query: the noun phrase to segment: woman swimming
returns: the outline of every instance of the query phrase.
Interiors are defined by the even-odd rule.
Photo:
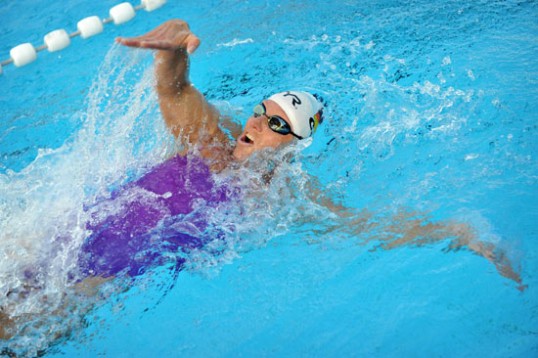
[[[164,253],[184,251],[202,247],[208,240],[203,234],[207,225],[207,211],[227,202],[237,191],[232,185],[214,183],[211,173],[222,171],[232,164],[244,161],[256,151],[280,148],[294,141],[312,136],[322,121],[322,105],[314,96],[306,92],[290,91],[276,94],[258,104],[241,133],[237,127],[227,129],[238,139],[234,148],[230,139],[219,126],[219,113],[189,81],[188,72],[188,57],[198,46],[200,42],[183,20],[171,20],[145,35],[134,38],[120,38],[116,40],[123,45],[157,50],[155,64],[158,97],[162,115],[170,130],[187,150],[160,164],[139,179],[113,192],[110,197],[86,209],[90,218],[85,227],[91,233],[80,249],[78,260],[78,269],[69,274],[73,282],[84,290],[113,277],[122,276],[134,277],[167,260]],[[17,334],[17,323],[24,321],[22,317],[11,317],[6,307],[0,307],[0,338],[5,339]],[[35,273],[29,269],[26,274],[30,283]],[[8,295],[24,295],[27,293],[10,291]],[[181,258],[175,264],[178,270],[184,262]],[[24,290],[39,289],[28,284]],[[188,154],[194,150],[198,157]]]
[[[281,148],[302,139],[312,136],[323,119],[322,104],[311,94],[299,91],[281,92],[261,101],[242,130],[236,127],[227,128],[238,140],[234,143],[221,128],[219,113],[189,81],[188,72],[189,55],[199,46],[200,41],[182,20],[170,20],[144,36],[116,39],[122,45],[156,50],[155,68],[157,84],[156,88],[163,117],[168,127],[185,148],[195,148],[200,157],[193,158],[184,151],[154,168],[147,174],[115,192],[109,200],[121,204],[116,212],[102,210],[109,201],[105,200],[88,209],[92,216],[86,227],[92,232],[80,250],[79,271],[76,275],[80,283],[93,278],[109,279],[123,273],[132,276],[141,275],[147,268],[162,263],[162,250],[186,250],[204,245],[203,231],[206,224],[204,216],[187,219],[193,224],[190,231],[175,225],[178,220],[191,212],[196,205],[214,208],[230,200],[230,191],[214,182],[210,173],[219,172],[244,161],[260,150]],[[469,226],[456,223],[429,223],[424,216],[406,213],[381,221],[370,213],[357,213],[332,203],[316,184],[311,184],[312,188],[309,192],[313,201],[325,206],[335,213],[334,222],[327,226],[327,230],[345,230],[354,233],[381,227],[384,234],[373,237],[385,250],[408,245],[421,245],[448,239],[451,249],[465,247],[493,262],[501,274],[521,284],[521,279],[501,252],[492,245],[479,242]],[[16,333],[17,317],[12,317],[2,308],[0,312],[0,337],[4,339]]]
[[[233,147],[229,138],[219,126],[219,113],[190,82],[188,76],[188,55],[198,47],[200,41],[189,29],[188,24],[180,20],[171,20],[145,35],[134,38],[117,38],[118,42],[124,45],[157,50],[155,62],[156,66],[157,91],[162,114],[166,123],[174,135],[188,148],[196,147],[202,158],[188,161],[184,153],[158,166],[142,178],[113,195],[113,201],[125,197],[122,211],[104,219],[89,223],[88,227],[93,233],[83,246],[81,256],[81,266],[85,276],[112,276],[125,269],[133,276],[143,267],[147,267],[159,257],[159,247],[155,245],[144,255],[136,254],[151,248],[141,242],[148,241],[151,233],[163,220],[192,212],[192,201],[201,199],[212,206],[224,200],[224,188],[220,188],[220,193],[214,193],[209,171],[221,171],[233,162],[243,161],[257,151],[268,148],[276,149],[289,143],[312,136],[322,121],[322,105],[314,96],[306,92],[290,91],[275,94],[255,107],[253,113]],[[169,233],[163,242],[172,250],[182,247],[201,246],[200,238],[191,238],[185,233],[177,232],[175,237]],[[187,188],[186,182],[194,184]],[[162,229],[158,236],[163,237]],[[170,231],[168,226],[164,231]],[[139,262],[134,262],[136,256]]]

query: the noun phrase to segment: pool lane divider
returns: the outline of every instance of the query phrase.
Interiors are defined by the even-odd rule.
[[[135,17],[136,11],[143,9],[149,12],[159,8],[165,4],[167,0],[141,0],[141,4],[134,6],[128,2],[124,2],[112,7],[109,11],[109,18],[101,19],[97,16],[92,16],[84,18],[77,23],[77,31],[70,34],[64,29],[58,29],[50,32],[44,36],[44,44],[38,47],[34,47],[31,43],[24,43],[14,47],[10,51],[10,58],[4,61],[0,62],[0,76],[3,72],[3,67],[12,63],[17,67],[23,66],[36,60],[38,52],[46,49],[50,52],[54,52],[59,51],[69,46],[73,37],[79,36],[85,39],[103,32],[103,25],[113,22],[116,26],[129,21]]]

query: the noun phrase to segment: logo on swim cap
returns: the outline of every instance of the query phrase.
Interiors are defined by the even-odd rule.
[[[292,93],[289,91],[288,91],[283,94],[284,97],[291,97],[292,99],[292,104],[297,110],[297,105],[303,104],[302,103],[300,99],[297,95]]]
[[[287,91],[272,95],[272,96],[268,98],[278,104],[286,114],[289,119],[292,131],[301,137],[304,138],[310,137],[316,130],[319,124],[322,120],[322,112],[323,106],[313,95],[307,92],[297,91]]]

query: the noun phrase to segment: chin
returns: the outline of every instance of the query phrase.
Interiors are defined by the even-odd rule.
[[[233,158],[237,161],[243,161],[247,159],[250,155],[251,154],[246,152],[246,151],[236,148],[233,152],[232,154]]]

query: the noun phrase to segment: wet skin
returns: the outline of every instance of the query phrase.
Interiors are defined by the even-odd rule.
[[[263,115],[256,117],[253,115],[249,118],[242,132],[237,139],[236,146],[233,151],[233,157],[237,160],[241,161],[247,158],[256,151],[266,148],[276,148],[289,143],[295,139],[291,134],[283,135],[275,132],[268,127],[268,116],[278,115],[289,123],[289,119],[281,107],[271,100],[263,101],[267,111],[267,116]]]

